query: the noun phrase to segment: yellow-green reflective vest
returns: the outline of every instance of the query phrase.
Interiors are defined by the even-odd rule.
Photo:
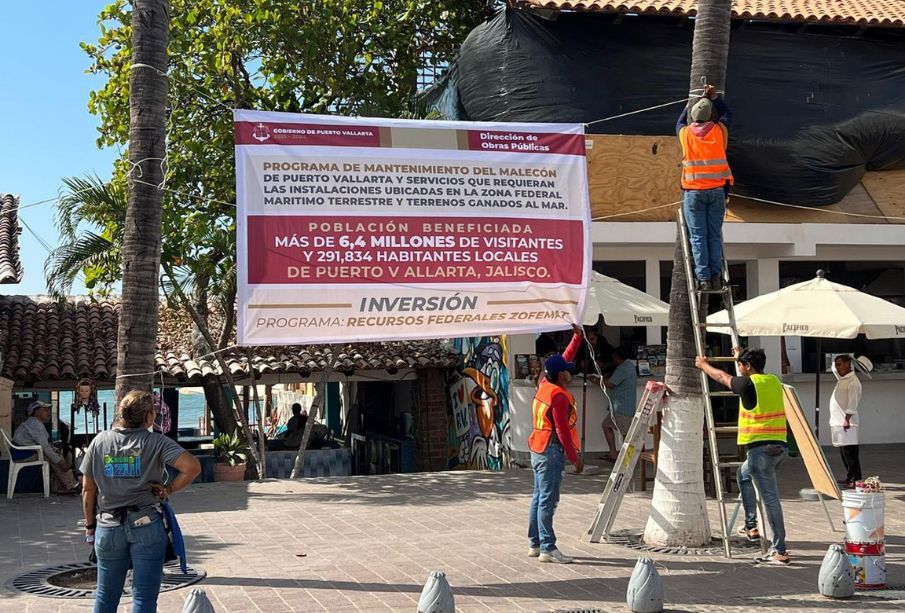
[[[774,374],[754,374],[749,376],[755,387],[757,398],[757,405],[751,410],[745,409],[740,399],[739,408],[738,431],[737,444],[746,445],[760,441],[786,441],[786,419],[784,409],[784,399],[782,383]]]

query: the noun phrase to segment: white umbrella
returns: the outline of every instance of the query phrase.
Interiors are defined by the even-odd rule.
[[[738,333],[743,336],[802,336],[826,338],[853,338],[863,333],[870,339],[905,337],[905,308],[847,286],[827,281],[819,270],[817,277],[741,303],[734,308]],[[728,313],[724,310],[707,317],[707,323],[728,323]]]
[[[646,293],[624,284],[615,279],[592,271],[587,299],[583,325],[593,325],[597,323],[599,315],[603,314],[604,322],[609,326],[667,326],[669,305]]]
[[[741,303],[735,307],[736,328],[740,336],[805,336],[818,338],[818,358],[815,418],[815,431],[819,436],[819,389],[821,352],[820,338],[854,338],[863,333],[869,339],[905,337],[905,308],[847,286],[827,281],[822,271],[818,271],[817,277]],[[707,317],[707,323],[720,324],[728,323],[728,312],[723,310]],[[729,333],[727,328],[714,328],[716,332]]]

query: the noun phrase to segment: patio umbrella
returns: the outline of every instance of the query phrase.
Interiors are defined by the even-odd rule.
[[[583,325],[596,325],[600,314],[608,326],[668,326],[668,304],[642,291],[622,283],[615,279],[592,271],[586,303]],[[583,451],[585,444],[585,431],[587,396],[587,373],[584,373],[582,391],[582,413],[581,446]]]
[[[667,326],[669,305],[642,291],[622,283],[615,279],[592,271],[589,287],[583,325],[593,325],[597,323],[599,315],[603,315],[604,321],[608,326]]]
[[[854,338],[863,333],[868,339],[905,337],[905,308],[853,288],[825,280],[823,271],[817,271],[817,277],[735,305],[736,327],[740,336],[805,336],[818,338],[818,358],[815,418],[815,432],[819,436],[819,392],[821,352],[820,338]],[[707,323],[728,323],[728,312],[724,310],[708,316]],[[728,329],[722,328],[717,332],[728,333]]]

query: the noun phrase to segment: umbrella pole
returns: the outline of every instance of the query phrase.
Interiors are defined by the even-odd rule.
[[[822,345],[821,337],[817,337],[817,361],[816,378],[815,401],[815,436],[819,446],[819,419],[820,411],[819,407],[820,403],[820,377],[823,366]]]

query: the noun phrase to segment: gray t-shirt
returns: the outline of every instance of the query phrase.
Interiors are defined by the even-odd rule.
[[[154,481],[162,482],[166,464],[172,464],[185,450],[175,442],[160,433],[150,432],[141,428],[117,429],[101,432],[91,443],[81,465],[81,472],[94,478],[99,491],[97,512],[108,512],[121,507],[143,507],[160,502],[152,492],[149,483]]]

